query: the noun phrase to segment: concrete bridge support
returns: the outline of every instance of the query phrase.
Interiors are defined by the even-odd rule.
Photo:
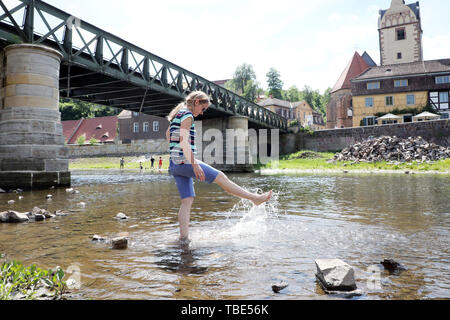
[[[254,172],[249,145],[248,129],[248,117],[235,116],[227,118],[207,119],[196,123],[196,127],[198,140],[197,145],[202,153],[202,160],[220,170],[226,172]],[[200,142],[199,137],[204,137]]]
[[[20,188],[25,190],[34,189],[46,189],[53,186],[58,187],[69,186],[71,180],[68,165],[68,151],[64,144],[64,139],[59,108],[59,72],[62,55],[55,50],[44,46],[27,44],[7,46],[0,54],[0,76],[2,81],[0,101],[0,188],[7,190]]]

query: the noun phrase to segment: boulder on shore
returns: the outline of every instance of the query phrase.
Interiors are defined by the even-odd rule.
[[[316,277],[319,281],[319,284],[323,287],[325,291],[352,291],[358,289],[355,282],[354,271],[352,267],[343,261],[339,259],[319,259],[315,261],[317,269]]]

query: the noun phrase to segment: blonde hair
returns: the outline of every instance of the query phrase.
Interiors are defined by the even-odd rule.
[[[187,96],[185,100],[176,106],[170,113],[167,117],[167,118],[170,123],[176,116],[180,110],[184,107],[186,107],[191,110],[195,103],[195,101],[200,100],[206,100],[209,102],[210,99],[208,95],[202,91],[194,91]]]

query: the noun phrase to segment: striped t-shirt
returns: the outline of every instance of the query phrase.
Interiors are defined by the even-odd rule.
[[[195,137],[196,132],[195,130],[194,117],[191,111],[186,108],[184,108],[179,111],[170,124],[170,158],[174,163],[179,164],[182,162],[186,162],[186,159],[183,153],[182,149],[180,145],[180,127],[182,122],[187,119],[192,118],[192,125],[190,129],[189,140],[190,145],[194,155],[196,154]]]

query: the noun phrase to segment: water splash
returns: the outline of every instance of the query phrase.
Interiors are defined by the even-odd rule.
[[[255,206],[251,201],[244,199],[240,200],[230,211],[225,213],[227,218],[222,224],[215,221],[215,225],[205,230],[204,225],[201,230],[192,230],[191,237],[194,243],[199,244],[211,244],[211,242],[232,243],[241,243],[244,241],[248,244],[252,242],[264,240],[269,232],[276,230],[280,227],[279,221],[280,213],[278,200],[280,193],[274,192],[271,200],[259,206]],[[251,190],[251,192],[262,192],[259,190]]]

